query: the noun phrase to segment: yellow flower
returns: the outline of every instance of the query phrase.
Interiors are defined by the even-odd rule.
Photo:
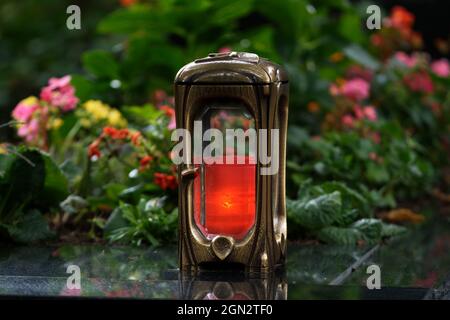
[[[85,118],[81,119],[80,122],[81,126],[86,128],[91,127],[92,123],[89,119]]]
[[[60,118],[54,118],[49,121],[49,128],[52,129],[57,129],[61,127],[63,125],[64,121]]]
[[[109,115],[108,120],[109,124],[113,126],[123,127],[127,125],[127,123],[125,119],[124,119],[119,111],[115,109],[112,109]]]
[[[110,111],[110,107],[106,104],[105,104],[98,100],[89,100],[83,104],[84,109],[96,120],[98,121],[103,120],[108,118],[108,115]]]
[[[102,121],[106,122],[110,125],[118,127],[124,127],[127,125],[127,121],[117,109],[113,108],[106,104],[98,100],[87,100],[83,105],[83,109],[87,112],[87,117],[85,114],[81,114],[81,118],[80,122],[83,127],[89,127]]]
[[[6,144],[0,144],[0,154],[6,154],[7,152]]]
[[[29,97],[28,97],[22,100],[20,103],[25,105],[27,106],[31,106],[36,105],[40,102],[39,101],[36,96],[31,96]]]

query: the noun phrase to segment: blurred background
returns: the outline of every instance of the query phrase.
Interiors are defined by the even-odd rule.
[[[384,18],[395,5],[403,6],[415,15],[414,29],[422,35],[423,49],[434,57],[449,57],[449,42],[450,26],[447,22],[450,5],[447,1],[430,0],[380,1],[300,1],[298,6],[303,5],[303,12],[271,12],[263,2],[253,5],[231,1],[222,9],[226,3],[218,2],[211,11],[216,11],[217,16],[224,16],[223,21],[207,14],[203,15],[201,9],[207,2],[193,1],[183,13],[180,5],[172,5],[175,11],[178,6],[179,12],[171,12],[171,1],[167,1],[167,7],[155,14],[160,21],[142,15],[127,28],[116,26],[102,28],[98,24],[116,10],[140,3],[155,4],[159,1],[105,0],[91,1],[83,0],[65,1],[43,0],[38,2],[31,0],[16,1],[5,0],[0,3],[0,117],[2,123],[8,121],[10,112],[19,100],[44,85],[49,77],[83,72],[83,52],[97,48],[110,50],[116,55],[120,55],[127,37],[140,28],[146,30],[148,38],[164,33],[166,46],[172,46],[177,53],[183,52],[182,57],[165,56],[162,51],[158,54],[174,67],[167,70],[164,86],[169,88],[175,69],[194,58],[219,49],[223,46],[231,46],[235,49],[253,50],[283,63],[292,59],[289,55],[295,54],[292,49],[296,30],[290,28],[289,19],[294,20],[302,37],[301,41],[312,41],[309,46],[298,42],[298,63],[306,64],[309,60],[319,64],[329,54],[347,42],[356,42],[366,46],[371,30],[360,30],[358,16],[365,17],[365,10],[369,4],[378,4],[382,9]],[[73,3],[81,7],[82,30],[69,30],[64,26],[67,18],[66,8]],[[13,129],[1,128],[0,135],[1,139],[14,139]],[[149,60],[163,48],[148,48],[144,59]],[[196,38],[189,46],[198,46],[195,50],[188,48],[187,37],[188,32],[196,32]],[[197,10],[202,20],[190,15],[188,10]],[[181,12],[186,21],[172,22]],[[142,100],[144,93],[140,92],[135,98]],[[143,69],[141,75],[147,72],[150,77],[151,70]],[[187,55],[183,54],[188,50],[195,51]],[[283,24],[282,14],[287,14]],[[173,28],[169,30],[167,24],[171,24]],[[253,37],[253,44],[247,41]],[[238,9],[233,12],[233,5]],[[226,17],[230,13],[235,16]],[[307,4],[311,4],[308,11]]]
[[[290,78],[290,100],[287,166],[288,174],[288,211],[290,239],[356,245],[399,234],[427,221],[448,221],[450,182],[449,158],[450,80],[450,26],[448,22],[449,2],[433,0],[385,1],[315,0],[132,0],[64,1],[2,0],[0,6],[0,125],[0,167],[0,234],[13,241],[27,242],[55,236],[65,241],[84,240],[160,244],[176,240],[177,202],[176,171],[169,158],[171,132],[174,128],[172,85],[175,74],[184,64],[213,52],[242,51],[253,52],[285,66]],[[81,8],[81,30],[68,30],[66,8],[74,3]],[[380,29],[369,30],[365,24],[371,16],[366,9],[374,3],[380,7]],[[24,165],[21,155],[41,164],[32,168]]]

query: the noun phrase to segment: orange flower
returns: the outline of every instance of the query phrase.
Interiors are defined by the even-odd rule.
[[[156,90],[155,90],[152,95],[152,101],[155,106],[159,106],[163,104],[168,100],[168,96],[166,92],[164,90],[160,89]]]
[[[414,24],[415,18],[414,14],[413,14],[403,7],[399,6],[396,6],[392,8],[390,19],[392,26],[401,29],[405,29],[409,30],[411,29],[413,24]]]
[[[100,158],[101,154],[99,147],[101,140],[102,139],[97,139],[91,143],[88,147],[88,157],[91,158],[95,156]]]
[[[130,6],[136,3],[138,1],[136,0],[121,0],[119,1],[121,5],[121,6],[126,7]]]
[[[162,190],[172,189],[172,190],[176,189],[177,185],[176,177],[172,175],[169,175],[164,173],[156,172],[154,175],[154,183],[161,187]]]
[[[313,101],[312,101],[308,103],[307,108],[309,112],[314,113],[318,112],[320,110],[320,106],[317,102]]]
[[[341,61],[345,58],[344,57],[343,53],[338,51],[339,52],[334,52],[329,58],[330,61],[334,63],[336,63]]]
[[[160,110],[164,112],[164,113],[167,117],[171,117],[175,116],[175,110],[171,107],[168,105],[163,105],[159,107]]]
[[[141,166],[145,166],[149,164],[153,159],[153,157],[148,155],[146,156],[145,156],[140,160],[140,164]]]
[[[147,155],[142,158],[141,158],[140,162],[140,166],[139,171],[146,171],[144,170],[148,169],[150,163],[153,159],[153,157],[149,155]]]
[[[104,127],[103,130],[103,134],[112,138],[113,139],[119,140],[122,139],[126,139],[129,135],[129,130],[127,129],[117,129],[113,127]]]
[[[132,143],[135,146],[139,146],[140,144],[140,140],[142,135],[141,134],[139,131],[132,133],[130,138]]]
[[[166,116],[170,119],[170,121],[168,125],[168,129],[171,130],[175,129],[176,127],[176,121],[175,112],[174,108],[173,108],[168,105],[162,105],[158,108],[163,112],[164,112]]]

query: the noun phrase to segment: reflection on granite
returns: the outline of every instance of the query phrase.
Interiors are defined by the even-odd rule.
[[[195,276],[181,275],[177,269],[177,247],[167,247],[160,249],[91,245],[87,246],[33,247],[14,247],[0,246],[0,295],[15,296],[66,296],[139,298],[152,299],[340,299],[361,299],[394,298],[412,299],[448,297],[448,285],[444,281],[450,273],[450,233],[447,225],[439,225],[432,228],[414,232],[387,245],[383,245],[373,251],[373,247],[358,248],[333,246],[289,244],[286,270],[266,277],[251,276],[238,271],[200,273]],[[379,264],[382,274],[382,290],[369,290],[364,286],[367,278],[366,268],[369,264]],[[68,265],[78,265],[81,271],[81,290],[67,289],[67,280],[70,274],[66,273]]]
[[[368,265],[375,264],[379,266],[381,271],[381,283],[382,287],[411,288],[430,288],[437,287],[443,283],[450,275],[450,223],[444,221],[441,223],[431,224],[415,230],[404,237],[397,238],[386,245],[381,246],[345,283],[355,285],[364,285],[366,281],[367,275],[366,270]]]
[[[1,247],[0,252],[0,294],[7,295],[57,296],[64,295],[79,295],[93,297],[120,297],[186,299],[276,299],[296,298],[298,294],[308,292],[303,298],[321,298],[322,288],[334,278],[347,266],[356,261],[367,249],[346,248],[329,246],[308,246],[290,245],[286,271],[265,277],[250,276],[239,271],[215,272],[202,273],[196,276],[180,275],[177,269],[177,247],[169,247],[155,250],[142,248],[107,246],[73,246],[65,245],[57,248],[43,247]],[[81,290],[69,290],[66,286],[67,278],[71,275],[66,272],[68,265],[78,265],[81,270]]]

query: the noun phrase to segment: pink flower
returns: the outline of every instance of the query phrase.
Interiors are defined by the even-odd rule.
[[[351,65],[346,71],[346,77],[350,79],[356,78],[360,78],[365,80],[365,81],[369,82],[371,81],[373,76],[373,72],[367,69],[355,64],[356,65]]]
[[[368,82],[363,79],[359,78],[354,78],[344,83],[342,87],[340,89],[341,94],[354,101],[360,101],[368,97],[369,95],[370,86]]]
[[[18,130],[18,134],[19,136],[25,138],[26,142],[31,142],[36,141],[39,135],[39,122],[36,118],[20,126]]]
[[[353,110],[354,113],[357,120],[358,119],[359,120],[366,119],[370,121],[376,121],[377,119],[377,115],[376,111],[374,107],[369,105],[364,107],[362,107],[358,105],[356,105]]]
[[[75,109],[78,99],[75,95],[75,91],[74,87],[70,83],[71,79],[72,78],[68,75],[61,78],[51,78],[48,85],[42,89],[40,95],[41,99],[47,102],[53,106],[60,108],[64,112],[70,111]]]
[[[359,105],[355,105],[355,108],[354,106],[353,111],[355,115],[356,119],[360,120],[364,118],[365,117],[363,109]]]
[[[428,73],[422,71],[420,72],[416,72],[406,75],[403,79],[405,83],[411,90],[416,92],[431,93],[434,91],[434,86],[431,78]]]
[[[340,89],[337,85],[333,83],[333,84],[330,85],[329,92],[332,96],[336,96],[340,94]]]
[[[341,122],[344,127],[353,128],[355,120],[355,118],[353,116],[349,115],[345,115],[341,118]]]
[[[404,52],[396,52],[395,56],[394,56],[396,60],[397,60],[405,65],[410,68],[414,67],[417,63],[418,61],[417,56],[410,56]]]
[[[233,50],[229,47],[223,47],[219,48],[218,52],[221,53],[227,53],[232,51]]]
[[[376,121],[377,119],[377,114],[375,108],[372,106],[365,106],[363,110],[364,115],[366,118],[367,119],[371,121]]]
[[[381,141],[381,136],[379,132],[374,132],[370,135],[370,139],[376,144],[379,144]]]
[[[175,110],[171,107],[168,105],[163,105],[159,107],[160,110],[164,112],[167,117],[169,117],[170,120],[168,125],[168,129],[171,130],[175,129],[176,127],[176,121]]]
[[[447,59],[439,59],[441,60],[434,61],[431,65],[431,70],[437,75],[441,77],[448,77],[450,73],[450,67],[449,63]]]
[[[378,160],[378,155],[374,152],[370,152],[369,154],[369,158],[374,161]]]
[[[34,112],[40,107],[38,99],[32,96],[20,101],[14,109],[12,113],[13,118],[21,122],[26,122],[30,120],[33,115]]]

